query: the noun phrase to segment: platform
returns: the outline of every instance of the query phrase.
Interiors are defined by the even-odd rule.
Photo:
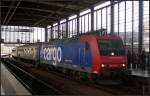
[[[1,95],[31,95],[31,93],[18,81],[15,77],[7,68],[2,62],[1,64]]]
[[[1,95],[5,95],[4,92],[3,87],[2,89],[2,84],[1,87]]]
[[[137,76],[144,77],[148,78],[149,77],[148,70],[143,71],[139,69],[135,69],[137,70],[132,70],[132,73],[130,74]]]
[[[139,69],[137,66],[136,66],[135,70],[132,66],[132,63],[130,67],[132,67],[128,70],[131,70],[131,75],[134,75],[135,76],[148,78],[149,76],[147,66],[146,68],[143,72],[140,67]],[[139,65],[138,63],[137,65]]]

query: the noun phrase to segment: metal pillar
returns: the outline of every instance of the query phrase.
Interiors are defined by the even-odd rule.
[[[11,26],[8,26],[8,30],[9,34],[8,33],[9,41],[7,42],[11,42]],[[22,33],[22,42],[23,40],[23,31]]]
[[[131,49],[132,53],[133,54],[134,51],[133,48],[134,36],[133,37],[134,33],[134,1],[132,1],[132,43],[131,41],[132,45],[131,43],[132,47],[132,51]],[[132,54],[132,57],[131,59],[133,63],[133,55]]]
[[[48,42],[48,34],[47,25],[45,28],[45,42]]]
[[[0,38],[1,36],[0,40],[3,44],[4,40],[2,40],[1,31],[1,12],[0,14]],[[1,0],[0,1],[0,7],[1,5]],[[1,6],[0,8],[0,13],[1,11]],[[1,49],[0,47],[0,51],[1,53]]]
[[[143,40],[143,0],[140,0],[139,3],[139,46],[138,44],[139,49],[138,51],[140,54],[142,50]]]
[[[77,35],[79,35],[79,11],[77,14]]]
[[[124,4],[125,7],[125,11],[124,9],[125,15],[125,16],[124,23],[125,21],[124,26],[124,33],[125,31],[124,38],[124,43],[126,47],[126,1],[124,1],[125,6]]]
[[[113,35],[114,33],[114,0],[111,0],[111,14],[110,18],[111,22],[110,20],[111,24],[111,27],[110,25],[111,30],[110,34]]]
[[[148,89],[148,96],[150,96],[150,52],[148,55],[148,65],[149,63],[148,72],[149,76]],[[150,51],[150,44],[149,46],[149,53]],[[150,43],[150,38],[149,40]],[[150,33],[149,36],[150,37]]]
[[[92,4],[91,9],[91,32],[95,31],[94,30],[94,6]]]
[[[51,39],[53,39],[53,25],[51,25],[51,30],[50,35],[51,33]]]
[[[28,35],[29,39],[29,43],[31,43],[31,40],[30,42],[31,39],[30,40],[31,35],[31,33],[30,31]],[[29,26],[29,29],[31,29],[31,26]]]
[[[100,15],[101,19],[101,30],[102,28],[102,20],[103,22],[102,15],[102,8],[101,10],[101,17]],[[102,34],[101,33],[101,35],[102,35]]]
[[[66,38],[68,38],[68,16],[66,19]]]
[[[58,39],[60,39],[60,21],[58,21]]]
[[[120,26],[119,22],[120,24],[120,18],[119,20],[120,16],[120,10],[119,12],[120,8],[120,5],[118,1],[118,37],[119,35],[119,24]]]
[[[0,7],[0,28],[1,28],[1,24],[2,22],[1,22],[1,7]],[[1,0],[0,0],[0,6],[1,6]],[[0,29],[0,30],[2,30]],[[1,31],[0,31],[1,32]],[[1,34],[0,35],[1,35]]]
[[[150,32],[149,35],[149,48],[148,61],[149,66],[148,69],[149,79],[149,83],[148,81],[149,84],[148,87],[149,85],[148,90],[148,96],[150,96]]]
[[[1,6],[0,9],[0,35],[1,39],[0,37],[1,41],[3,41],[1,35]],[[0,1],[0,7],[1,5],[1,0]]]

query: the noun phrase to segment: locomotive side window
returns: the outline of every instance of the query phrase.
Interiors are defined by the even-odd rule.
[[[98,45],[100,54],[103,55],[125,55],[125,51],[123,47],[123,44],[121,40],[112,40],[108,39],[104,40],[105,39],[102,39],[98,40]]]

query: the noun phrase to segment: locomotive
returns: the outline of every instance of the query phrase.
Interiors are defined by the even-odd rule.
[[[37,66],[47,65],[48,68],[61,70],[61,72],[68,72],[74,76],[78,76],[84,73],[84,77],[88,78],[103,77],[107,74],[107,76],[109,72],[109,75],[113,73],[122,73],[126,70],[127,62],[127,57],[125,53],[125,49],[121,38],[117,36],[113,35],[107,35],[99,36],[91,34],[84,34],[75,38],[63,40],[48,42],[50,43],[44,43],[20,46],[12,50],[12,56],[15,58],[19,58],[28,61],[32,62]]]

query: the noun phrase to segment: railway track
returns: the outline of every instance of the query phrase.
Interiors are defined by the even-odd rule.
[[[39,79],[27,72],[23,70],[14,64],[14,62],[7,60],[3,59],[5,60],[1,60],[3,61],[5,65],[12,74],[24,85],[31,94],[36,95],[62,95],[63,93],[50,85],[43,81]]]
[[[91,81],[81,80],[73,78],[69,78],[71,77],[64,75],[66,74],[61,74],[58,72],[52,71],[54,72],[50,72],[57,75],[58,76],[62,76],[60,77],[66,78],[72,80],[81,84],[83,84],[90,87],[96,88],[100,90],[102,90],[106,92],[110,93],[114,95],[141,95],[142,93],[142,89],[140,90],[137,89],[132,86],[130,86],[123,84],[104,85],[106,84],[102,85],[104,84],[99,84]]]
[[[142,95],[142,89],[140,89],[140,90],[136,88],[133,86],[129,86],[124,84],[118,85],[102,85],[96,84],[92,82],[87,81],[83,81],[72,78],[70,78],[70,77],[63,74],[58,73],[60,72],[51,71],[50,73],[54,74],[63,78],[69,79],[79,83],[82,84],[83,84],[90,87],[96,88],[100,90],[102,90],[106,92],[110,93],[114,95]],[[22,64],[18,65],[21,66],[25,66]],[[11,60],[11,62],[17,62],[12,60]]]
[[[117,83],[119,84],[112,84],[112,85],[110,84],[111,85],[107,84],[109,85],[105,84],[107,85],[101,83],[101,84],[96,83],[92,81],[88,81],[79,79],[73,78],[64,74],[59,74],[61,73],[56,71],[52,71],[50,72],[58,76],[68,79],[72,80],[81,84],[83,84],[90,87],[96,88],[100,90],[102,90],[111,94],[116,95],[143,95],[143,86],[142,85],[140,89],[135,86],[132,86],[132,83],[131,86],[129,81],[127,85],[127,82],[121,83],[122,84]],[[144,90],[148,90],[145,88],[148,88],[146,85]],[[145,92],[144,94],[148,94],[148,92]],[[108,82],[109,83],[109,79]]]
[[[14,62],[12,63],[24,70],[30,73],[40,79],[41,79],[46,82],[55,86],[55,88],[57,88],[61,90],[62,90],[63,93],[69,95],[82,95],[89,94],[87,95],[92,94],[93,96],[93,92],[94,90],[95,94],[94,96],[100,96],[96,94],[101,94],[103,95],[104,93],[104,96],[112,96],[111,94],[101,91],[96,89],[96,90],[92,88],[91,88],[89,89],[88,87],[84,86],[84,88],[82,88],[78,90],[78,88],[76,91],[76,87],[80,88],[81,85],[83,87],[82,85],[76,84],[78,82],[74,83],[71,82],[75,82],[68,79],[67,81],[66,78],[63,78],[57,75],[46,71],[43,71],[43,69],[38,69],[37,71],[37,69],[32,66],[29,66],[32,64],[28,64],[24,62],[20,62],[19,60],[7,59],[10,62]],[[43,74],[44,72],[44,75],[48,76],[45,79],[45,76],[41,76],[41,74]],[[55,78],[57,79],[56,81],[52,80]],[[50,76],[50,78],[54,78],[53,79],[49,79],[48,77]],[[90,90],[90,93],[89,91],[87,92],[86,92],[87,90],[86,89]],[[81,91],[81,90],[83,89],[86,91]],[[52,74],[54,74],[52,76],[51,73]],[[93,90],[91,91],[90,89],[91,89]],[[58,77],[60,78],[56,78],[57,77]],[[73,87],[68,87],[71,86]],[[62,83],[63,81],[63,85]],[[37,72],[38,71],[38,74]],[[53,76],[54,75],[56,75],[54,76]],[[56,84],[53,84],[54,83]],[[97,92],[99,93],[96,93]]]

